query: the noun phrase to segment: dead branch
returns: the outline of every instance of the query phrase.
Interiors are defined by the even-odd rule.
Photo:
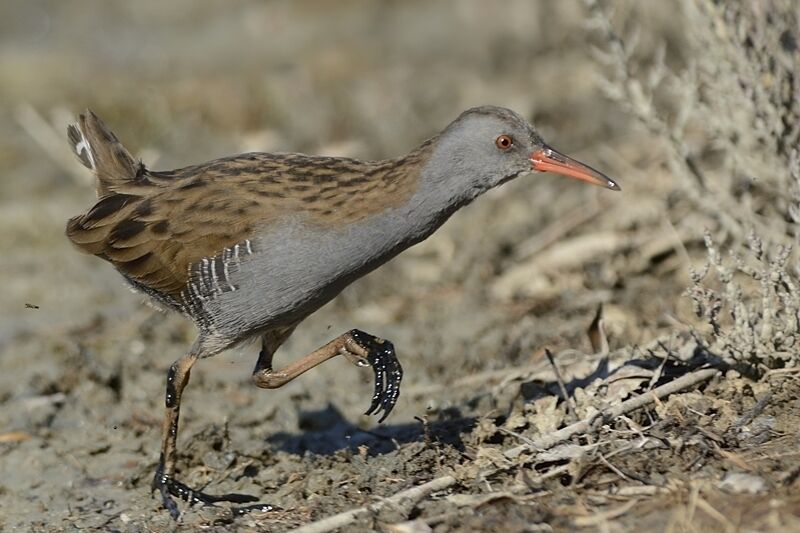
[[[710,379],[719,373],[718,369],[708,368],[688,374],[648,392],[627,400],[603,413],[599,416],[595,415],[526,444],[511,449],[505,452],[506,457],[513,458],[528,450],[539,451],[547,449],[567,440],[576,434],[594,431],[596,421],[605,418],[617,417],[642,407],[676,392]],[[361,518],[378,512],[387,505],[406,507],[410,504],[414,504],[434,492],[449,488],[457,482],[456,478],[450,475],[445,475],[418,486],[400,492],[390,497],[366,506],[343,512],[303,526],[294,531],[301,533],[326,533],[349,525]]]
[[[708,380],[719,373],[719,369],[707,368],[683,376],[648,392],[627,400],[598,415],[594,415],[578,422],[565,427],[555,432],[533,440],[531,445],[526,444],[515,447],[505,452],[507,458],[514,458],[527,451],[538,451],[545,450],[565,441],[578,434],[591,432],[597,420],[609,418],[614,418],[640,408],[664,397],[689,387]]]
[[[367,515],[378,512],[387,505],[404,506],[418,501],[434,492],[446,489],[455,484],[456,480],[453,476],[447,475],[432,480],[423,484],[400,492],[390,497],[363,507],[343,512],[303,526],[295,530],[298,533],[324,533],[342,528]]]

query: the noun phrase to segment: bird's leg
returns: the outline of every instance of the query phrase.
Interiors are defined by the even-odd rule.
[[[272,369],[273,342],[266,338],[262,344],[262,350],[252,376],[254,382],[258,387],[272,389],[280,387],[314,367],[341,354],[358,366],[371,366],[375,374],[375,387],[371,405],[365,414],[377,414],[383,411],[380,421],[384,420],[394,407],[399,396],[399,389],[403,373],[392,343],[359,330],[354,329],[340,336],[313,352],[277,371]]]
[[[255,367],[253,372],[254,380],[257,373],[264,372],[272,372],[272,362],[274,354],[277,350],[288,338],[292,333],[296,326],[292,326],[285,329],[278,329],[269,331],[262,336],[262,347]]]
[[[162,442],[159,463],[152,484],[152,490],[160,493],[163,504],[173,519],[178,520],[180,512],[172,496],[180,498],[192,505],[198,503],[210,505],[216,502],[225,501],[237,503],[246,503],[256,501],[254,496],[239,494],[210,495],[194,490],[175,479],[176,447],[181,397],[190,375],[190,370],[199,357],[196,351],[192,351],[175,361],[168,371],[165,397],[166,413],[162,428]],[[276,508],[265,503],[234,509],[235,514],[242,514],[253,510],[268,511]]]
[[[159,462],[152,484],[152,490],[158,490],[161,495],[164,507],[168,510],[173,519],[177,519],[180,514],[178,508],[171,495],[182,497],[190,497],[191,490],[184,490],[185,486],[174,480],[176,456],[176,445],[181,399],[183,390],[188,382],[191,368],[197,360],[197,355],[191,352],[177,360],[170,366],[167,376],[165,400],[166,411],[162,427],[162,441]]]

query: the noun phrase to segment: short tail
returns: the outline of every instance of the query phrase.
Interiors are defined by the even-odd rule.
[[[144,165],[133,157],[97,115],[89,110],[79,116],[78,123],[67,126],[68,139],[73,150],[83,165],[93,171],[97,179],[97,195],[102,198],[112,193],[118,188],[135,181],[143,175],[145,171]]]

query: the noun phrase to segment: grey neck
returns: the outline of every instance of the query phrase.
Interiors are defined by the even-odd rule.
[[[418,188],[406,204],[388,211],[372,223],[383,227],[383,234],[395,236],[402,249],[424,240],[440,227],[453,213],[471,202],[486,190],[485,181],[477,179],[470,179],[475,172],[464,159],[448,157],[445,147],[437,146],[429,160],[421,170]]]

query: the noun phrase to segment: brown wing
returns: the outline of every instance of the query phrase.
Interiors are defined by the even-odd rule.
[[[250,237],[256,224],[289,207],[286,202],[267,202],[250,194],[242,181],[213,179],[209,172],[201,171],[183,179],[179,175],[153,174],[149,186],[133,186],[122,188],[124,192],[104,197],[86,214],[71,219],[67,226],[67,234],[71,241],[84,251],[101,257],[113,263],[120,272],[137,282],[179,301],[189,278],[191,265],[206,257],[210,257]]]
[[[69,221],[66,234],[80,249],[110,261],[127,277],[178,302],[190,278],[192,267],[204,258],[211,258],[252,237],[257,228],[287,214],[305,213],[310,222],[333,228],[358,220],[406,200],[417,186],[417,171],[427,151],[417,151],[406,157],[405,167],[396,160],[365,162],[348,159],[312,157],[296,154],[243,154],[169,172],[139,171],[135,181],[115,185],[113,193],[100,199],[90,211]]]

